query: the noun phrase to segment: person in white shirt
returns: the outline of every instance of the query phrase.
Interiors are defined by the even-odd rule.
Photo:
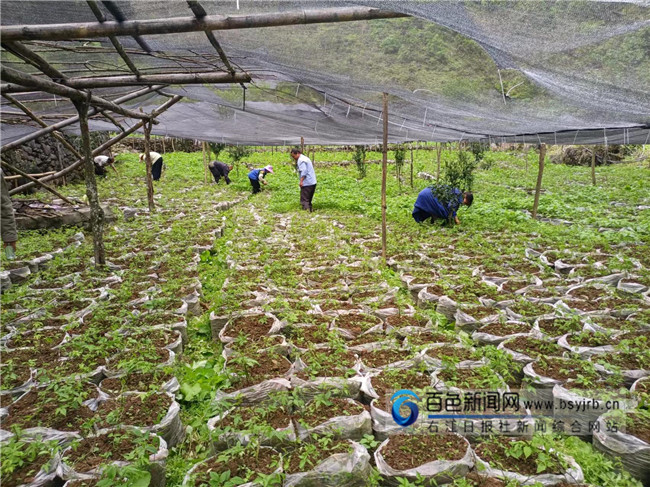
[[[160,153],[151,151],[149,154],[152,162],[152,177],[154,181],[159,180],[161,176],[163,165],[163,159]],[[145,162],[145,155],[143,152],[140,156],[140,161]]]
[[[106,176],[106,166],[114,162],[113,158],[105,155],[99,155],[94,158],[95,174],[101,176]]]
[[[313,211],[312,202],[316,187],[317,182],[315,173],[312,162],[308,157],[302,154],[300,149],[294,147],[291,151],[291,156],[296,162],[300,180],[299,184],[300,188],[300,202],[303,210]]]

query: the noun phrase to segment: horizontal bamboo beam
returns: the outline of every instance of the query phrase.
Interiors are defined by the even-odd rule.
[[[46,60],[19,42],[3,41],[2,44],[5,48],[34,66],[51,78],[58,81],[66,78],[66,76],[47,62]]]
[[[92,95],[86,93],[73,88],[44,79],[41,79],[14,69],[3,66],[0,70],[1,77],[9,82],[37,88],[42,91],[79,101],[88,98],[91,105],[96,106],[116,112],[128,117],[139,119],[146,119],[151,116],[145,113],[125,108],[118,105],[108,100]]]
[[[139,129],[144,125],[145,120],[141,120],[130,128],[114,137],[92,151],[92,156],[94,157],[101,154],[113,145]],[[56,173],[39,180],[41,182],[45,182],[59,178],[79,167],[84,161],[83,157],[69,166]],[[151,114],[152,119],[157,117],[173,105],[182,99],[181,95],[176,95],[168,100],[162,105],[156,109]],[[36,183],[30,182],[9,191],[10,196],[32,187]]]
[[[16,173],[21,176],[31,181],[31,185],[32,184],[36,185],[50,192],[59,198],[72,206],[76,204],[50,186],[26,173],[6,162],[2,160],[0,161],[1,165],[5,167],[10,171]]]
[[[70,78],[65,81],[66,86],[76,89],[90,89],[114,87],[162,84],[218,84],[231,83],[250,82],[251,79],[249,75],[242,73],[238,73],[233,76],[229,73],[221,72],[205,72],[201,73],[170,73],[154,75],[142,75],[138,76],[132,75],[80,78]]]
[[[4,151],[14,149],[25,143],[60,129],[78,122],[79,118],[77,115],[27,135],[12,142],[6,144],[1,147],[0,150]],[[114,100],[113,103],[118,104],[127,102],[162,88],[162,86],[156,86],[136,91]],[[94,108],[89,111],[89,115],[95,115],[103,111],[95,108]]]
[[[342,8],[319,9],[291,12],[263,13],[259,14],[224,16],[220,15],[206,16],[200,19],[193,17],[183,17],[162,19],[114,21],[101,23],[96,22],[30,25],[0,26],[0,35],[4,41],[41,40],[68,40],[72,39],[106,37],[113,35],[127,36],[182,33],[212,30],[224,30],[269,27],[305,24],[326,23],[407,17],[409,15],[366,7],[346,7]]]

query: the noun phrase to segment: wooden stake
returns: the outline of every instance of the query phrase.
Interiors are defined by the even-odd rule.
[[[86,186],[86,192],[90,206],[90,220],[93,237],[93,244],[95,263],[96,267],[104,266],[106,262],[103,238],[104,214],[103,210],[100,206],[95,175],[95,171],[90,142],[90,133],[88,125],[88,111],[90,104],[91,94],[88,92],[88,99],[84,101],[82,100],[72,100],[79,114],[79,120],[81,136],[81,150],[84,156],[84,167]]]
[[[382,160],[382,184],[381,188],[382,232],[382,259],[385,266],[386,264],[387,253],[386,242],[387,238],[386,237],[386,191],[387,169],[387,156],[388,134],[388,95],[385,91],[383,94],[383,137]]]
[[[412,189],[413,187],[413,148],[411,145],[410,153],[411,157],[410,162],[410,183]]]
[[[300,140],[301,148],[301,153],[304,153],[304,137],[301,136]]]
[[[542,183],[543,172],[544,168],[544,163],[546,148],[546,144],[540,144],[539,165],[535,194],[534,199],[534,204],[532,213],[532,217],[535,218],[537,217],[537,213]]]
[[[152,162],[150,154],[150,145],[151,121],[145,121],[144,126],[144,148],[146,167],[146,173],[147,193],[148,203],[150,214],[155,211],[153,182],[152,177]]]
[[[206,141],[202,142],[203,155],[204,175],[204,183],[207,184],[208,180],[208,162],[207,162]]]
[[[596,159],[596,155],[595,146],[593,151],[592,149],[591,171],[592,185],[596,185],[595,165]]]
[[[441,160],[442,144],[440,141],[437,145],[437,167],[436,180],[438,183],[440,179],[441,165]]]
[[[76,204],[61,194],[53,188],[41,182],[37,179],[31,175],[24,172],[3,160],[1,162],[2,166],[6,167],[10,171],[15,173],[32,181],[37,185],[50,192],[56,196],[72,206]],[[11,176],[7,177],[4,178],[8,180],[12,177]]]

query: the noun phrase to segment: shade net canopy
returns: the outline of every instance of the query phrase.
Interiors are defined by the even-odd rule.
[[[295,145],[303,136],[307,144],[374,144],[382,141],[382,92],[389,93],[389,141],[465,141],[570,144],[650,143],[650,2],[646,1],[369,1],[347,2],[230,0],[221,2],[199,2],[208,15],[245,15],[366,6],[410,15],[404,18],[213,31],[235,71],[248,73],[253,80],[242,87],[238,84],[173,85],[124,105],[149,111],[165,102],[164,95],[181,94],[185,98],[158,118],[153,134],[245,145]],[[229,71],[204,32],[117,37],[142,75]],[[89,39],[23,42],[67,77],[76,78],[133,74],[107,37]],[[98,21],[85,1],[3,1],[0,5],[2,26],[92,22]],[[194,16],[186,1],[117,1],[96,3],[107,20],[167,19]],[[62,114],[75,115],[71,103],[44,93],[13,94],[50,123],[60,120]],[[30,124],[3,99],[2,143],[21,137]],[[3,49],[3,65],[45,78],[37,69]],[[91,90],[94,94],[111,99],[142,87]],[[91,130],[118,130],[109,120],[98,116],[91,120]],[[125,127],[135,122],[117,117]]]

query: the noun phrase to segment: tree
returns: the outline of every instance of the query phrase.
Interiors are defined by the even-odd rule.
[[[230,146],[227,151],[232,159],[233,163],[237,168],[237,174],[239,174],[239,162],[244,158],[251,154],[252,152],[248,147],[244,146]]]
[[[359,180],[365,178],[367,172],[367,168],[365,163],[366,151],[366,147],[362,145],[355,146],[356,150],[353,156],[353,158],[356,164],[359,176]]]

